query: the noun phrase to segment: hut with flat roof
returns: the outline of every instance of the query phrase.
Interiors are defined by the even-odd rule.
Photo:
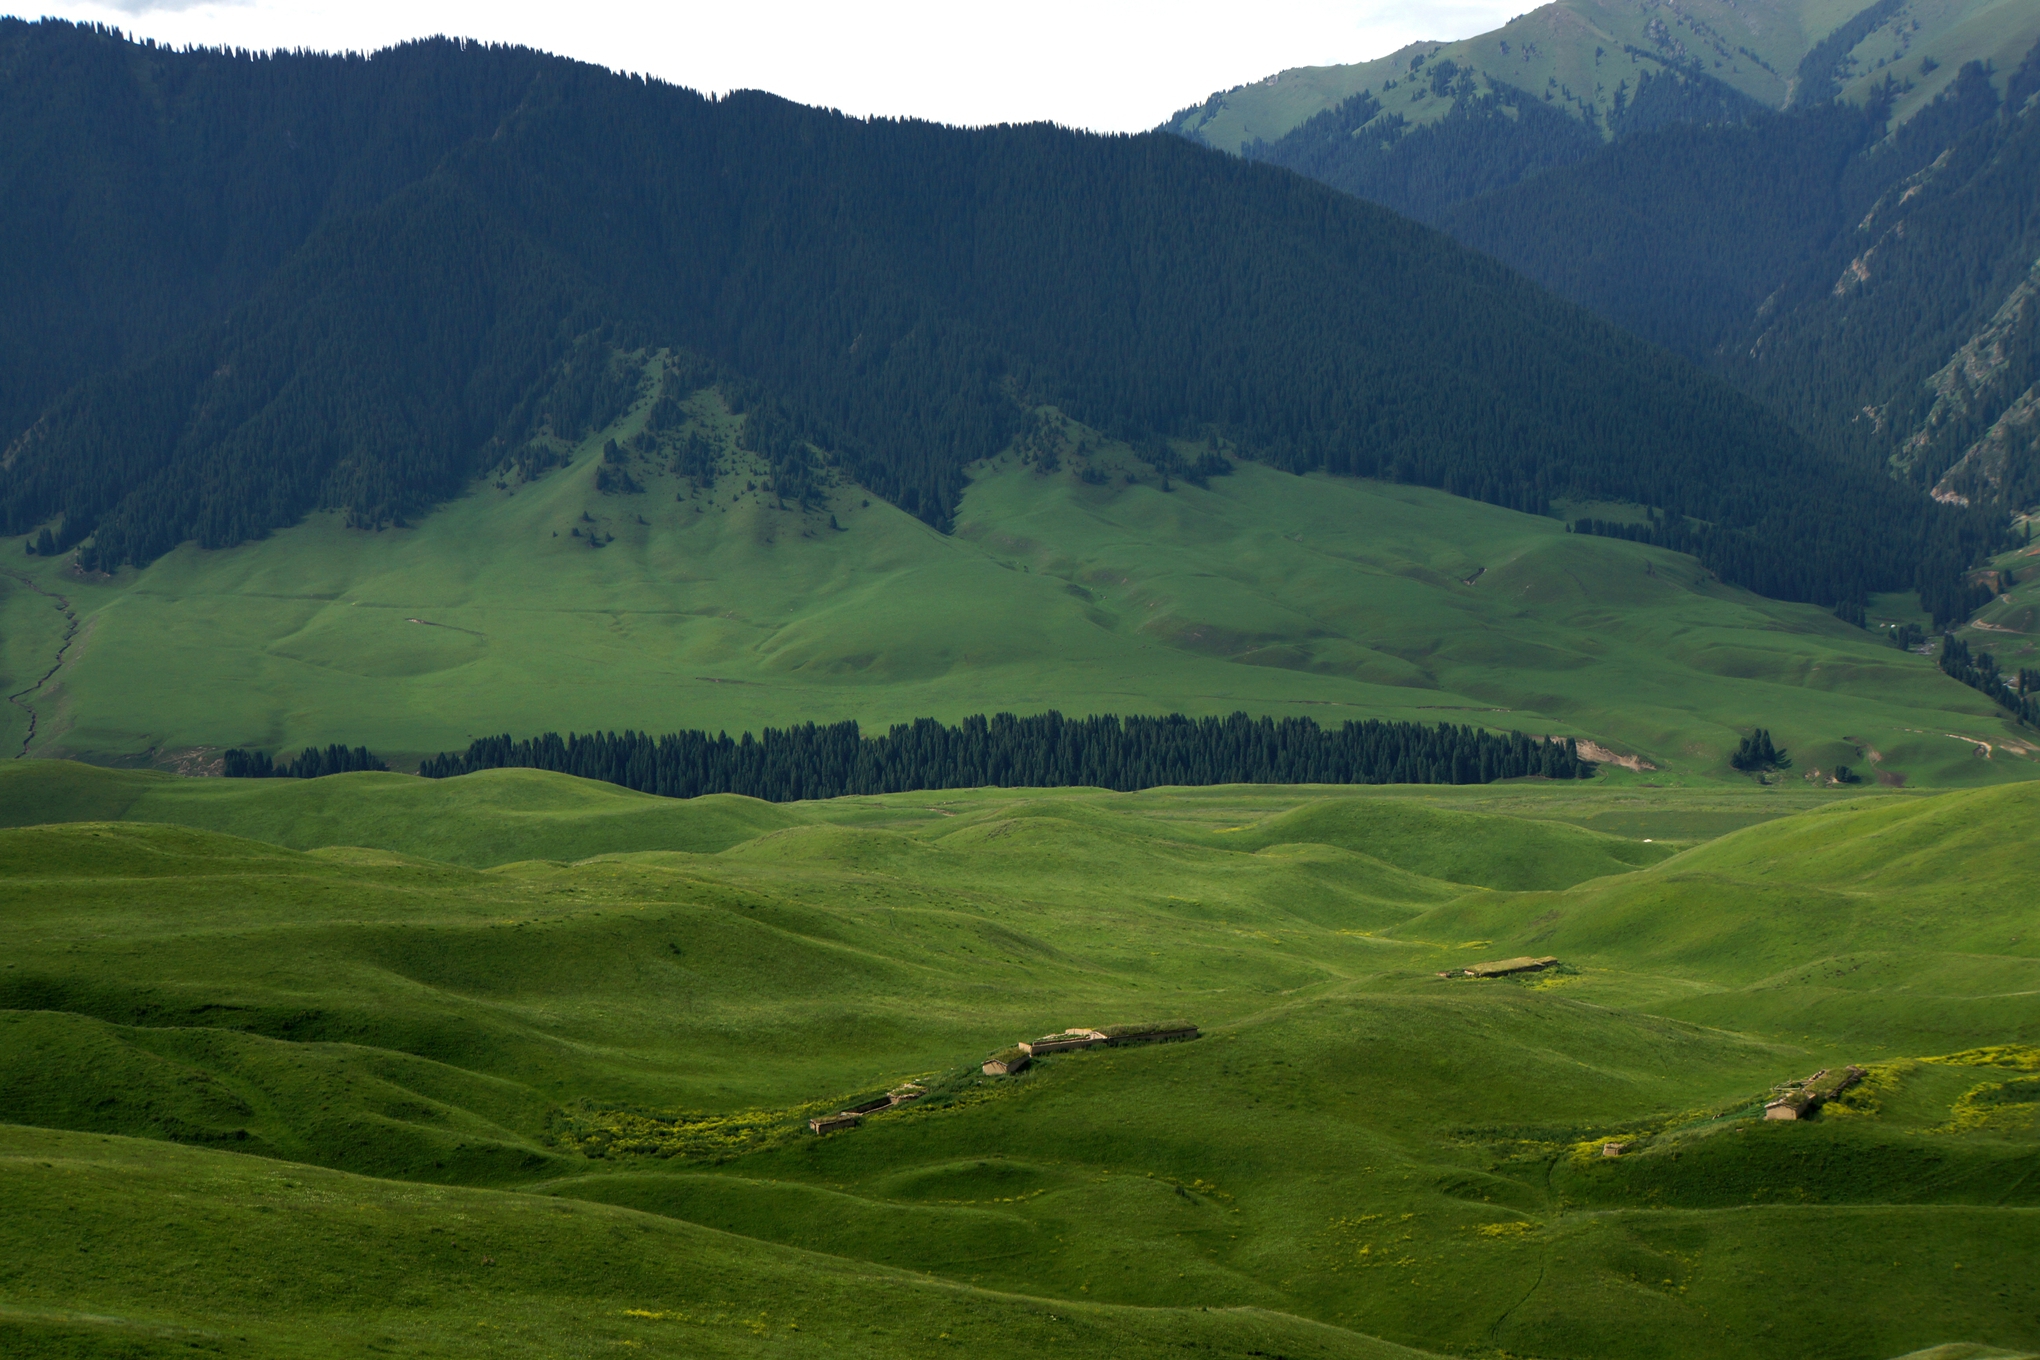
[[[1031,1056],[1041,1056],[1052,1053],[1094,1047],[1109,1042],[1105,1031],[1089,1028],[1074,1028],[1030,1041],[1023,1041],[1017,1046]]]
[[[1438,974],[1441,978],[1492,978],[1545,970],[1558,965],[1560,961],[1557,957],[1524,957],[1472,964],[1463,968],[1446,970]]]
[[[844,1111],[811,1119],[809,1123],[812,1132],[818,1135],[844,1129],[857,1127],[861,1122],[862,1116],[856,1112]]]
[[[1765,1104],[1763,1119],[1768,1120],[1803,1120],[1812,1118],[1824,1103],[1841,1095],[1863,1079],[1864,1069],[1851,1065],[1839,1074],[1831,1074],[1824,1068],[1801,1082],[1789,1082],[1775,1090],[1780,1093]]]

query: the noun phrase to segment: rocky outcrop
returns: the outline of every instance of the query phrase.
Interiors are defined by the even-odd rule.
[[[1891,456],[1892,467],[1901,472],[1936,463],[1935,450],[1998,412],[1996,420],[1950,464],[1933,489],[1934,498],[1945,503],[1968,504],[1975,499],[1992,498],[2004,488],[2009,459],[2027,457],[2033,444],[2034,386],[2026,386],[2017,397],[2022,379],[2030,384],[2031,339],[2040,315],[2040,260],[2036,260],[1986,323],[1970,336],[1928,381],[1934,400],[1920,423]]]
[[[1975,500],[1994,500],[2040,460],[2040,383],[2029,387],[2007,407],[1981,438],[1975,441],[1939,480],[1932,493],[1936,501],[1965,505]]]

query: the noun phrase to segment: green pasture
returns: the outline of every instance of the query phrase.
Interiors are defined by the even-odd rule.
[[[487,484],[409,527],[367,534],[322,515],[264,541],[218,552],[183,546],[143,571],[88,581],[57,560],[18,556],[0,579],[0,685],[0,746],[28,754],[194,770],[227,745],[279,751],[332,742],[367,745],[399,766],[486,734],[633,728],[729,730],[853,718],[867,725],[986,712],[1258,714],[1449,721],[1589,738],[1635,764],[1609,777],[1651,783],[1733,779],[1724,759],[1751,726],[1766,725],[1795,756],[1788,780],[1822,781],[1840,764],[1890,785],[1969,785],[2033,776],[2035,752],[1982,697],[1941,676],[1930,659],[1901,652],[1813,607],[1778,604],[1715,583],[1689,558],[1623,542],[1565,534],[1562,524],[1416,488],[1276,472],[1252,463],[1204,488],[1160,478],[1096,432],[1065,425],[1069,446],[1089,449],[1047,473],[1015,453],[978,467],[955,533],[945,536],[853,488],[838,488],[825,511],[786,510],[741,469],[703,490],[639,461],[634,496],[598,492],[599,440],[538,482]],[[732,419],[707,395],[696,400],[698,430],[726,439]],[[645,417],[637,410],[606,434],[628,439]]]
[[[731,797],[675,802],[533,771],[239,782],[21,761],[0,780],[0,1349],[11,1355],[442,1355],[1055,1353],[1542,1357],[2000,1356],[2040,1350],[2040,901],[2040,785],[1951,791],[1524,784],[1462,789],[961,790],[774,806]],[[977,1072],[986,1052],[1063,1027],[1178,1017],[1203,1027],[1196,1041],[1055,1055],[1012,1079]],[[1867,1079],[1806,1124],[1759,1117],[1777,1084],[1856,1063]],[[927,1096],[821,1138],[805,1121],[915,1079]],[[1555,970],[1482,982],[1438,976],[1469,961],[1553,954]]]

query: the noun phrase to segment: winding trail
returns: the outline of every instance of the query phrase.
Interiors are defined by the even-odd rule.
[[[1497,1340],[1503,1325],[1511,1314],[1531,1297],[1541,1285],[1548,1267],[1541,1265],[1536,1279],[1522,1297],[1505,1309],[1493,1322],[1488,1330],[1488,1335],[1491,1342]]]
[[[76,637],[79,627],[78,619],[67,597],[44,589],[29,577],[9,570],[4,574],[22,584],[35,593],[54,600],[66,619],[66,629],[51,665],[31,686],[7,696],[7,701],[21,708],[28,715],[28,728],[15,759],[25,758],[36,734],[38,715],[27,699],[42,688],[62,666],[66,653]]]

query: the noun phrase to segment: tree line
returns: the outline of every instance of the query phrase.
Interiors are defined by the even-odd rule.
[[[421,775],[440,779],[496,768],[532,768],[560,772],[674,798],[731,792],[775,802],[970,787],[1097,787],[1126,791],[1152,787],[1227,784],[1474,784],[1516,778],[1586,779],[1595,773],[1572,739],[1550,740],[1517,732],[1499,734],[1471,726],[1364,720],[1324,729],[1308,718],[1097,716],[1077,719],[1050,712],[1034,716],[972,716],[953,726],[924,718],[866,738],[856,722],[772,728],[738,738],[694,730],[659,735],[632,731],[490,737],[422,762]]]
[[[264,753],[235,748],[222,752],[222,776],[232,778],[316,778],[328,775],[358,771],[387,771],[388,765],[362,745],[350,748],[335,744],[323,748],[307,747],[294,758],[272,757]]]
[[[1990,698],[2015,719],[2029,726],[2040,727],[2040,670],[2021,668],[2011,673],[2001,670],[1993,652],[1971,650],[1969,643],[1948,633],[1944,638],[1938,664],[1944,673]]]

